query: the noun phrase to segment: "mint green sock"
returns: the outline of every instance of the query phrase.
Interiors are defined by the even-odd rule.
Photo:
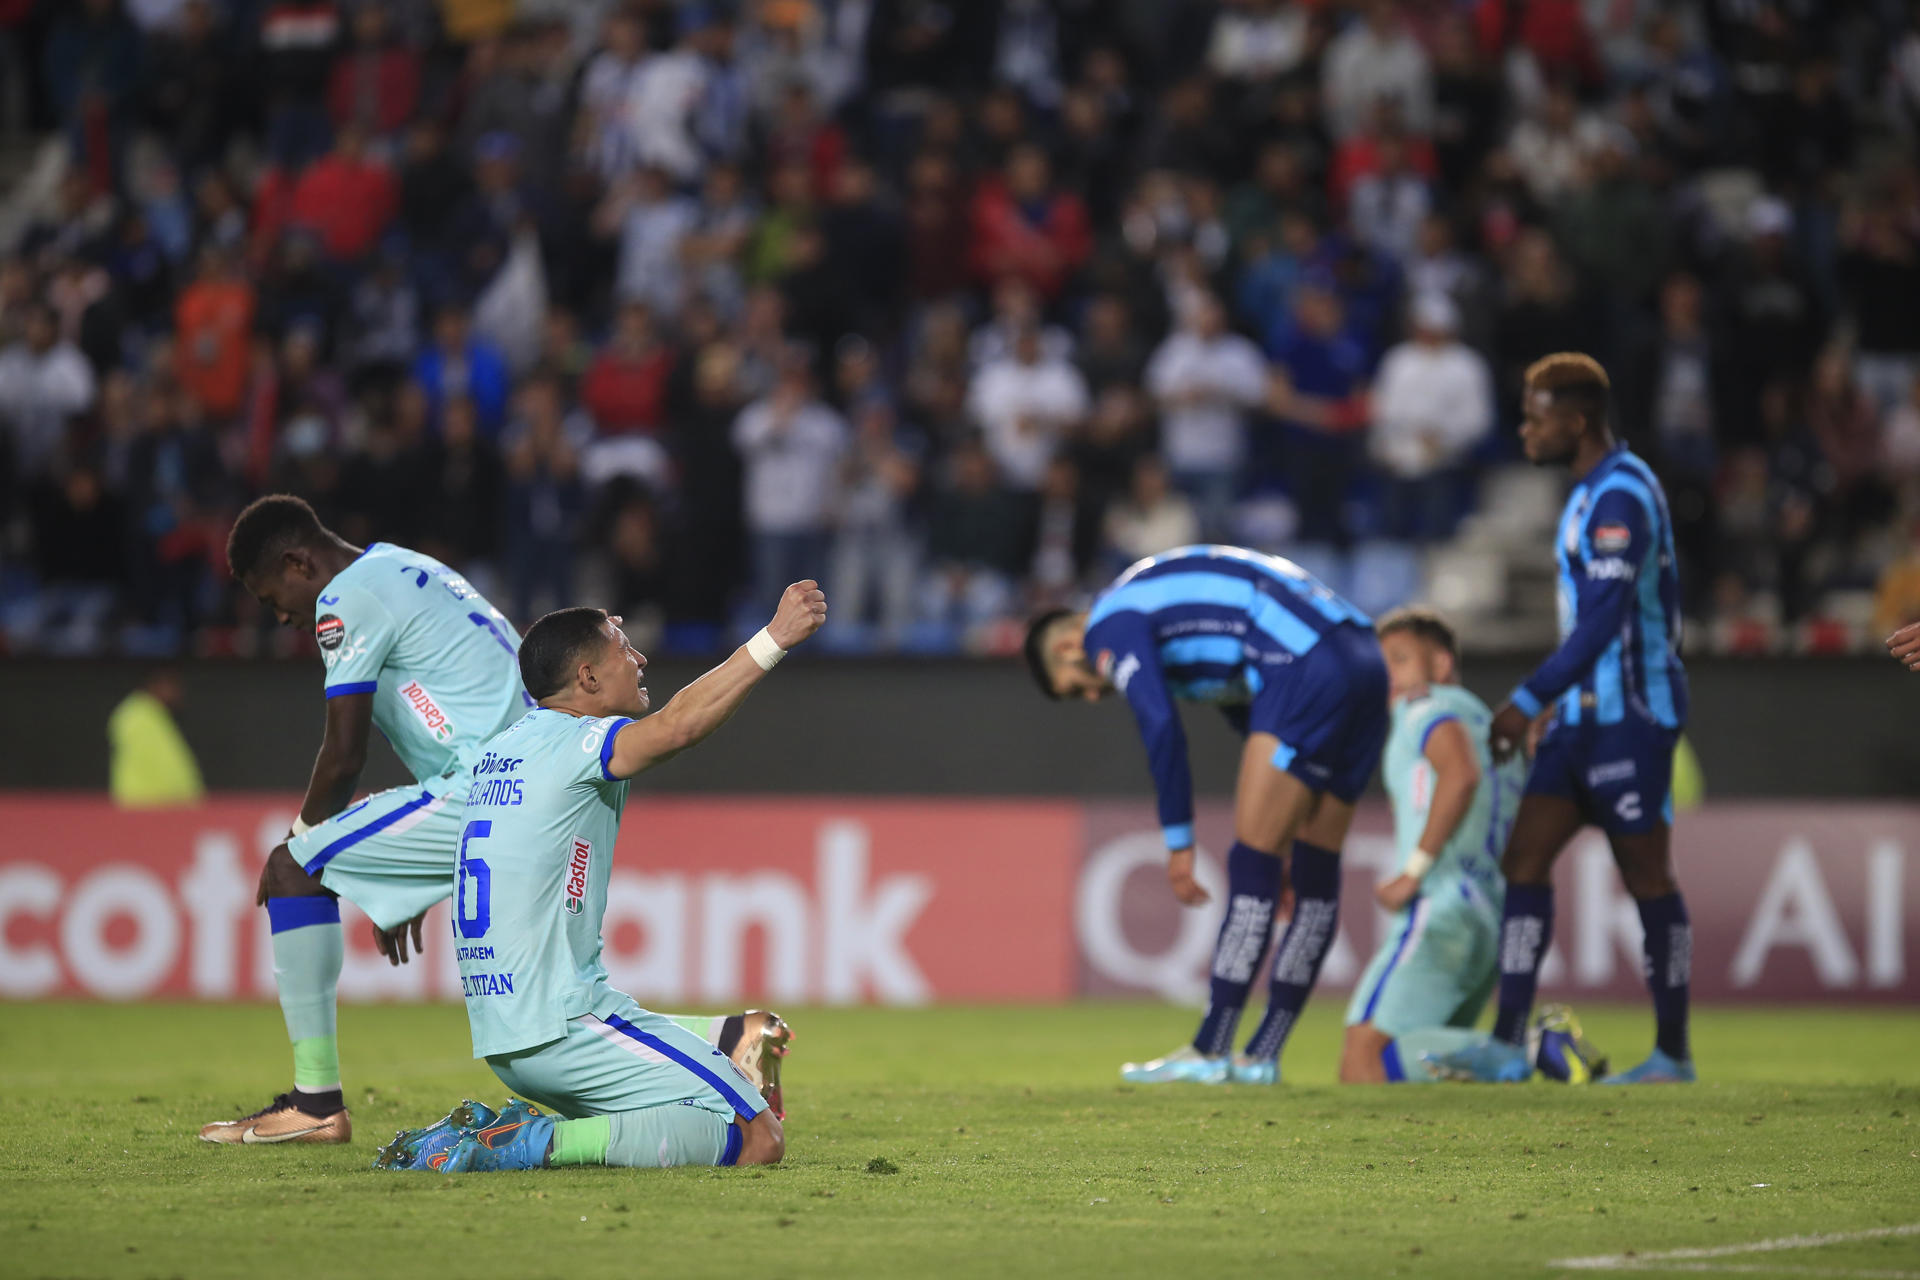
[[[596,1118],[611,1124],[603,1163],[613,1166],[644,1168],[720,1164],[728,1149],[732,1118],[693,1105],[669,1104]],[[570,1121],[556,1127],[555,1158],[550,1162],[558,1164],[558,1130]]]
[[[548,1161],[549,1167],[577,1165],[607,1165],[613,1116],[595,1116],[580,1119],[559,1120],[555,1124]]]
[[[276,986],[294,1053],[295,1089],[316,1093],[341,1088],[337,1043],[336,991],[344,957],[344,941],[336,900],[325,897],[271,898],[268,904]]]

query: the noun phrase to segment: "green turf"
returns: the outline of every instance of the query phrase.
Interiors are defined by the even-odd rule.
[[[347,1009],[341,1035],[357,1132],[352,1148],[220,1148],[194,1141],[197,1124],[257,1106],[288,1074],[277,1009],[258,1006],[0,1005],[0,1276],[474,1276],[1063,1276],[1548,1276],[1550,1258],[1702,1246],[1920,1222],[1920,1014],[1913,1011],[1702,1011],[1695,1033],[1706,1083],[1689,1089],[1433,1086],[1338,1087],[1330,1083],[1339,1011],[1324,1001],[1295,1034],[1285,1087],[1134,1089],[1117,1083],[1116,1063],[1172,1047],[1191,1029],[1191,1012],[1152,1005],[791,1012],[799,1035],[789,1070],[789,1161],[775,1170],[571,1170],[495,1175],[374,1174],[366,1163],[393,1128],[434,1118],[465,1093],[497,1103],[504,1090],[463,1053],[464,1021],[458,1007]],[[1845,1274],[1920,1272],[1920,1236],[1710,1262]],[[1587,1009],[1588,1033],[1625,1061],[1646,1049],[1644,1013]]]

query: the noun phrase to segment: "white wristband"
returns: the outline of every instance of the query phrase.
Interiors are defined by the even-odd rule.
[[[306,834],[312,827],[297,813],[290,826],[290,835],[299,836]]]
[[[1402,874],[1413,878],[1417,881],[1422,880],[1435,864],[1436,858],[1421,848],[1417,848],[1407,856]]]
[[[746,647],[750,655],[764,671],[771,671],[786,655],[787,651],[779,646],[773,639],[767,629],[764,627],[746,642]]]

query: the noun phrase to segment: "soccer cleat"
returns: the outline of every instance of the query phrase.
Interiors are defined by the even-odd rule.
[[[440,1121],[424,1128],[398,1131],[391,1142],[381,1149],[371,1166],[377,1170],[438,1170],[443,1166],[465,1130],[485,1128],[495,1123],[496,1113],[490,1108],[471,1100],[466,1100]]]
[[[1485,1041],[1468,1048],[1440,1054],[1422,1053],[1419,1058],[1429,1077],[1445,1080],[1490,1083],[1514,1083],[1528,1081],[1532,1071],[1525,1048],[1490,1037]]]
[[[1228,1082],[1231,1069],[1229,1058],[1225,1055],[1211,1056],[1202,1054],[1189,1044],[1163,1057],[1143,1063],[1126,1063],[1121,1068],[1122,1079],[1130,1083],[1144,1084],[1184,1082],[1214,1085]]]
[[[199,1136],[202,1141],[219,1144],[246,1145],[303,1144],[348,1144],[352,1133],[349,1112],[344,1107],[328,1115],[316,1116],[300,1109],[290,1092],[277,1095],[268,1106],[237,1120],[208,1123],[201,1128]]]
[[[776,1117],[785,1120],[781,1079],[782,1060],[789,1052],[794,1033],[788,1023],[777,1013],[763,1010],[749,1010],[743,1016],[742,1032],[730,1055],[732,1061],[762,1095]]]
[[[1230,1061],[1228,1078],[1230,1083],[1270,1086],[1280,1082],[1280,1075],[1276,1060],[1251,1058],[1244,1055],[1235,1055]]]
[[[1528,1041],[1529,1056],[1540,1073],[1549,1079],[1569,1084],[1585,1084],[1604,1076],[1608,1065],[1606,1056],[1585,1038],[1578,1020],[1568,1006],[1551,1004],[1543,1007],[1533,1022]]]
[[[551,1147],[555,1121],[533,1105],[517,1099],[511,1099],[485,1126],[462,1131],[439,1170],[445,1173],[524,1170],[544,1167]]]
[[[1609,1085],[1693,1083],[1698,1079],[1691,1059],[1675,1059],[1656,1048],[1646,1061],[1626,1071],[1602,1078],[1599,1083]]]

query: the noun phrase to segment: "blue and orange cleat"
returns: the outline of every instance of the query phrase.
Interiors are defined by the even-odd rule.
[[[1599,1083],[1608,1085],[1695,1083],[1698,1079],[1691,1059],[1676,1059],[1656,1048],[1646,1061],[1624,1072],[1604,1077]]]
[[[371,1166],[376,1170],[439,1170],[445,1163],[464,1130],[483,1128],[494,1123],[496,1114],[490,1107],[467,1099],[431,1127],[396,1132],[392,1141],[381,1149]]]
[[[545,1167],[556,1122],[531,1104],[514,1098],[485,1126],[463,1131],[440,1169],[446,1173],[529,1170]]]
[[[1163,1057],[1143,1063],[1126,1063],[1121,1068],[1122,1079],[1129,1083],[1146,1084],[1180,1082],[1213,1085],[1227,1083],[1230,1077],[1230,1060],[1226,1055],[1214,1056],[1202,1054],[1190,1045],[1186,1045]]]

